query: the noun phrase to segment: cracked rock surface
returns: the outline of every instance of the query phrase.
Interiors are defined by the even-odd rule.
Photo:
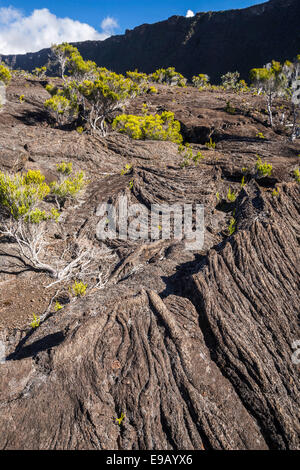
[[[11,243],[0,239],[0,353],[5,348],[5,361],[0,362],[0,449],[175,449],[299,449],[299,365],[293,362],[293,343],[299,339],[299,185],[292,174],[299,166],[300,142],[291,143],[284,132],[276,132],[268,128],[261,98],[249,95],[232,95],[228,92],[200,92],[194,88],[179,89],[160,86],[158,96],[137,98],[128,108],[129,112],[141,113],[141,104],[146,100],[151,113],[162,107],[174,112],[195,152],[201,151],[204,157],[198,165],[180,169],[181,158],[174,143],[153,141],[134,141],[123,135],[112,133],[105,139],[51,126],[42,105],[48,95],[39,81],[14,80],[7,90],[8,101],[0,116],[0,170],[12,171],[40,169],[50,182],[60,161],[72,162],[74,169],[87,171],[90,183],[77,206],[66,206],[64,214],[64,231],[77,239],[87,238],[95,248],[95,264],[107,272],[106,284],[101,290],[89,286],[86,297],[74,300],[65,284],[57,295],[56,288],[46,289],[49,277],[17,266],[10,268]],[[204,205],[205,227],[203,248],[197,251],[185,250],[185,240],[107,240],[105,244],[111,255],[106,267],[96,234],[98,205],[104,202],[118,203],[125,195],[131,204],[174,204],[195,203]],[[254,178],[257,155],[274,167],[270,178]],[[237,115],[229,115],[223,110],[229,99],[236,105]],[[50,300],[58,296],[64,308],[55,313]],[[34,329],[30,327],[33,312],[42,317],[40,326]],[[227,228],[234,213],[236,231],[230,237]],[[216,144],[216,150],[208,150],[204,145],[211,135]],[[226,199],[229,187],[238,195],[231,204]],[[120,175],[126,164],[133,165],[130,174]],[[126,416],[120,426],[116,420],[122,413]],[[241,179],[245,173],[247,185],[241,188]],[[20,104],[17,97],[25,94],[25,103]],[[261,131],[267,139],[256,138]],[[272,194],[275,188],[279,189],[278,197]]]

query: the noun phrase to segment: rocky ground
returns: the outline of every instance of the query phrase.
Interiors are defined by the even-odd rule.
[[[292,172],[299,167],[300,142],[290,143],[283,128],[269,129],[263,98],[247,94],[232,94],[228,92],[160,87],[157,95],[137,98],[127,110],[139,114],[144,101],[151,111],[171,110],[180,122],[185,140],[205,156],[199,164],[180,169],[182,158],[173,142],[136,141],[112,132],[106,139],[55,127],[42,106],[48,95],[41,82],[20,79],[12,82],[7,91],[8,102],[0,114],[0,169],[10,171],[40,169],[50,182],[60,161],[72,162],[75,170],[86,170],[90,183],[77,205],[66,205],[61,230],[65,237],[50,235],[53,250],[69,236],[78,241],[88,239],[95,249],[94,265],[103,273],[106,284],[103,289],[95,288],[96,280],[91,280],[85,298],[72,298],[67,284],[46,288],[52,279],[11,262],[11,244],[0,238],[0,339],[6,350],[6,361],[0,364],[0,449],[299,449],[299,366],[292,361],[293,343],[299,339],[299,187]],[[96,238],[97,208],[101,202],[116,202],[126,194],[131,204],[142,203],[148,208],[154,203],[196,203],[205,205],[205,236],[202,251],[190,251],[184,248],[185,241],[168,240],[152,242],[112,240],[105,243],[110,255],[103,255],[103,244]],[[273,166],[272,177],[258,179],[254,177],[257,155]],[[230,237],[227,228],[234,212],[238,229]],[[225,201],[229,187],[239,194],[235,202]],[[31,329],[33,313],[43,318],[38,328]],[[204,146],[211,136],[216,143],[215,151]],[[224,111],[228,100],[236,110],[234,115]],[[56,313],[52,307],[58,298],[64,308]],[[120,175],[126,164],[133,165],[130,174]],[[283,102],[278,102],[276,120],[280,118]],[[120,425],[115,421],[122,413],[126,416]],[[243,174],[247,185],[241,188]],[[279,189],[278,197],[272,194],[275,188]],[[24,93],[25,103],[18,101]],[[259,132],[266,138],[256,137]]]

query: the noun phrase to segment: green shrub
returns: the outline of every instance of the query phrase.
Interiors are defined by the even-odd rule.
[[[235,218],[231,218],[228,228],[229,235],[232,235],[236,230],[236,220]]]
[[[256,137],[263,140],[266,139],[266,138],[262,132],[258,132],[256,135]]]
[[[275,188],[272,193],[273,198],[274,197],[278,197],[279,196],[279,192],[280,192],[278,187],[277,189]]]
[[[256,165],[256,168],[259,176],[271,176],[272,172],[272,164],[266,164],[268,163],[263,164],[261,159],[262,158],[258,157]]]
[[[166,69],[159,69],[155,71],[151,76],[150,74],[150,80],[151,80],[158,83],[164,83],[168,85],[173,86],[185,87],[186,85],[187,79],[183,77],[183,75],[176,71],[174,67],[170,67]]]
[[[69,175],[71,174],[73,170],[72,169],[72,165],[71,161],[70,163],[61,162],[63,163],[57,164],[57,171],[65,175]]]
[[[87,114],[86,118],[90,124],[93,130],[99,130],[103,136],[106,135],[105,119],[110,117],[115,111],[121,108],[131,99],[139,94],[140,90],[139,86],[130,79],[112,72],[106,70],[102,70],[94,81],[86,80],[77,86],[78,91],[85,103],[85,109]]]
[[[294,170],[294,176],[297,183],[300,183],[300,173],[299,169],[295,169],[297,170]]]
[[[38,217],[42,218],[42,215],[34,212],[36,205],[45,199],[45,198],[50,192],[50,187],[44,182],[45,178],[39,171],[33,171],[29,170],[26,175],[17,174],[13,175],[7,174],[9,173],[0,172],[0,205],[1,205],[7,208],[11,216],[16,220],[22,217],[28,217],[28,221],[35,221]]]
[[[236,90],[237,88],[238,80],[240,76],[239,72],[235,71],[237,72],[228,72],[221,77],[222,85],[225,89],[230,90],[228,89]]]
[[[193,76],[192,81],[194,86],[198,88],[202,88],[206,87],[209,83],[209,81],[210,79],[208,75],[204,74],[200,74],[196,76]]]
[[[33,71],[33,75],[40,79],[44,79],[46,76],[47,67],[45,66],[41,67],[36,67]]]
[[[75,47],[65,42],[59,45],[54,44],[51,48],[52,54],[54,57],[54,61],[59,65],[61,78],[65,79],[64,75],[67,67],[68,67],[72,54],[79,54],[78,49]]]
[[[130,173],[131,169],[132,169],[132,165],[130,164],[126,164],[124,169],[121,170],[121,176],[125,175],[129,173]]]
[[[72,288],[74,294],[76,297],[80,297],[85,296],[87,287],[88,285],[80,281],[78,283],[75,279],[74,285],[73,283]]]
[[[153,86],[150,86],[147,91],[149,94],[157,94],[158,92],[157,88]]]
[[[147,74],[143,73],[139,73],[136,69],[134,72],[130,71],[126,72],[126,75],[130,80],[139,85],[140,90],[140,94],[141,93],[145,92],[148,88],[148,78]]]
[[[216,145],[216,143],[212,141],[212,138],[209,139],[211,140],[204,145],[209,149],[215,149]]]
[[[236,112],[236,111],[235,107],[232,106],[230,102],[231,101],[227,101],[226,105],[225,110],[228,114],[234,115]]]
[[[235,193],[231,191],[231,189],[230,187],[227,194],[227,198],[229,202],[233,202],[235,201],[237,196],[236,195]]]
[[[75,199],[79,194],[85,187],[87,183],[87,181],[85,177],[85,173],[82,171],[77,173],[71,178],[64,178],[59,182],[55,181],[50,184],[51,192],[55,197],[59,207],[64,203],[66,199]]]
[[[77,103],[72,101],[64,96],[58,94],[53,96],[49,99],[44,102],[44,106],[48,109],[54,113],[55,118],[59,125],[63,124],[66,121],[71,117],[73,117],[78,112],[78,108]]]
[[[174,119],[174,113],[165,111],[161,114],[139,116],[122,114],[122,115],[116,117],[113,122],[112,127],[119,132],[125,134],[134,139],[141,140],[159,140],[170,141],[178,143],[181,143],[183,139],[180,133],[180,123]]]
[[[8,85],[11,80],[12,76],[10,70],[2,63],[0,63],[0,82],[2,82],[6,85]]]
[[[184,145],[180,144],[178,148],[178,153],[182,155],[183,159],[183,160],[180,165],[181,169],[190,165],[192,161],[197,165],[200,160],[204,159],[204,157],[200,151],[198,152],[194,155],[193,151],[190,145],[188,143]]]
[[[56,301],[54,309],[55,311],[56,312],[64,308],[63,307],[58,301]]]
[[[266,98],[270,124],[273,128],[273,116],[272,109],[273,101],[275,97],[284,94],[287,84],[287,78],[284,72],[283,67],[280,63],[273,60],[272,62],[266,65],[262,68],[255,68],[250,71],[250,78],[258,94],[262,92],[265,94]]]

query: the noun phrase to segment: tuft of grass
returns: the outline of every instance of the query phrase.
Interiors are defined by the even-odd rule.
[[[231,189],[230,187],[227,194],[227,198],[229,202],[235,202],[237,196],[233,191],[232,193]]]
[[[294,176],[297,183],[300,183],[300,173],[299,169],[295,169],[297,170],[294,170]]]
[[[216,147],[216,143],[212,141],[212,138],[209,139],[211,140],[204,145],[209,149],[215,149]]]
[[[80,281],[78,282],[75,280],[74,284],[72,285],[72,289],[75,296],[77,297],[81,297],[85,295],[86,294],[86,290],[88,285]]]
[[[272,172],[272,165],[267,163],[265,163],[263,164],[261,159],[258,155],[257,157],[258,157],[256,164],[256,168],[259,175],[260,176],[271,176]]]
[[[231,218],[230,223],[228,227],[228,231],[231,236],[236,230],[236,220],[233,216],[233,218]]]

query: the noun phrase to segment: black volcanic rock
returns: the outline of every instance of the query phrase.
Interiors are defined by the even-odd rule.
[[[125,35],[114,36],[104,41],[89,41],[75,43],[84,58],[94,60],[97,64],[121,73],[137,68],[141,71],[149,73],[158,68],[172,66],[189,78],[198,73],[208,73],[213,82],[219,81],[221,75],[230,70],[239,70],[243,78],[247,79],[249,70],[255,66],[261,66],[273,59],[280,60],[291,59],[299,53],[300,37],[300,0],[270,0],[269,2],[243,9],[214,12],[198,13],[192,18],[174,16],[165,21],[153,24],[144,24],[132,30],[126,30]],[[10,63],[15,61],[15,67],[27,70],[43,65],[48,61],[50,49],[45,49],[36,53],[2,57]]]

